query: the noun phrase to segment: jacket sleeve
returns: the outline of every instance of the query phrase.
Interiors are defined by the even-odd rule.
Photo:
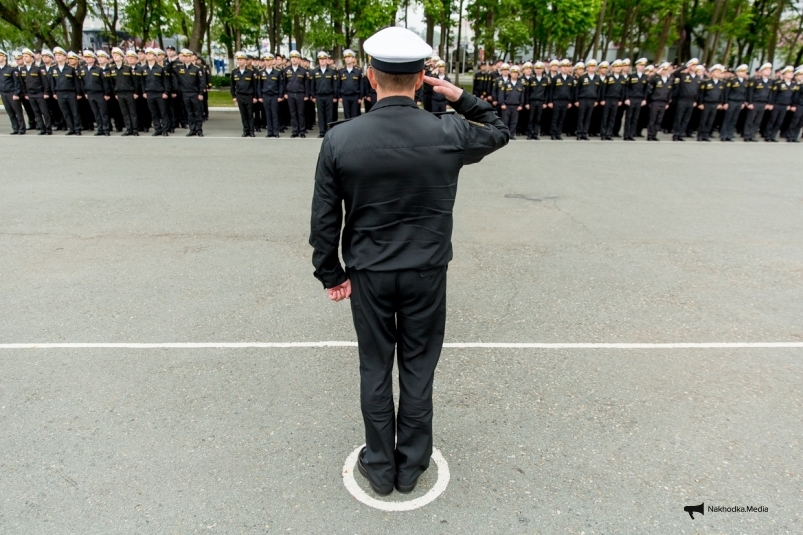
[[[305,97],[312,97],[312,78],[310,73],[311,72],[307,70],[304,74],[305,90]]]
[[[342,195],[338,182],[329,138],[327,135],[322,144],[319,154],[315,178],[315,184],[312,204],[311,227],[309,242],[313,249],[312,263],[315,268],[314,276],[323,284],[324,288],[332,288],[348,280],[346,274],[341,264],[338,253],[343,218]]]
[[[463,90],[461,97],[455,102],[450,104],[463,118],[455,115],[445,116],[445,120],[456,121],[462,131],[464,160],[464,164],[472,164],[481,161],[483,157],[507,145],[510,137],[510,133],[493,108],[491,104],[476,97]]]
[[[74,69],[73,72],[73,79],[75,86],[76,96],[83,96],[85,92],[83,87],[83,83],[78,70]]]
[[[15,97],[23,98],[25,91],[24,83],[22,81],[19,70],[12,70],[12,82],[13,88],[12,92]]]

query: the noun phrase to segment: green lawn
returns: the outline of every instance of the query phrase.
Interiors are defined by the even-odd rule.
[[[210,90],[208,94],[209,102],[209,107],[233,107],[237,104],[233,102],[229,90]]]

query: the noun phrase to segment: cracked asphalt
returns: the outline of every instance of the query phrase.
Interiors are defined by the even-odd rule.
[[[435,443],[450,465],[451,484],[435,502],[409,513],[387,513],[366,507],[347,494],[340,475],[344,460],[362,441],[356,348],[155,350],[119,349],[0,350],[0,534],[98,533],[614,534],[618,533],[755,534],[802,533],[803,349],[609,350],[445,349],[435,379]],[[455,212],[454,259],[449,268],[447,342],[799,342],[803,340],[803,186],[796,169],[803,163],[800,147],[787,144],[517,142],[462,172]],[[317,140],[217,139],[238,133],[237,114],[213,114],[204,139],[0,137],[0,342],[266,342],[355,340],[347,305],[330,303],[312,274],[307,236]],[[765,513],[706,513],[691,520],[682,507],[702,503],[713,506],[766,506]],[[423,495],[439,476],[433,466],[412,498]]]

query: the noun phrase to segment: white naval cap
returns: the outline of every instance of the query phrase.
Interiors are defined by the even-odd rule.
[[[76,53],[72,51],[69,51],[67,54],[67,58],[76,59],[76,60],[80,60],[80,56]]]
[[[626,58],[622,60],[622,65],[627,66],[631,64],[631,60],[628,58]]]
[[[534,67],[536,69],[543,69],[545,68],[545,64],[541,61],[540,60],[535,62]]]
[[[24,55],[28,54],[26,55],[34,56],[34,54],[31,49],[27,48],[23,48],[21,51],[21,54]]]
[[[193,55],[192,51],[187,48],[182,48],[180,52],[180,55],[183,56],[191,56]]]
[[[263,60],[274,60],[275,58],[275,57],[272,53],[268,52],[265,52],[262,57]]]
[[[578,69],[583,68],[583,70],[586,66],[584,62],[580,61],[574,66],[575,70]]]
[[[735,72],[739,72],[743,71],[746,72],[750,69],[749,68],[747,64],[742,64],[738,66],[737,66],[735,70]]]
[[[550,61],[550,66],[559,66],[560,62],[556,59],[554,59]]]
[[[688,67],[695,66],[699,64],[699,60],[696,58],[691,58],[690,60],[686,62],[686,67]]]
[[[52,51],[48,50],[42,50],[42,54],[43,56],[47,56],[53,58],[54,58],[54,54]]]
[[[598,64],[596,60],[592,58],[586,62],[586,66],[597,66],[597,64]]]
[[[300,59],[301,55],[300,52],[296,50],[292,50],[289,54],[289,57],[299,57]]]
[[[128,49],[125,55],[127,57],[131,57],[138,58],[138,54],[137,54],[136,50],[132,49]]]
[[[120,47],[113,47],[111,51],[112,54],[118,54],[122,56],[124,56],[125,55],[123,51]]]
[[[762,65],[761,66],[759,70],[770,69],[772,69],[773,65],[771,64],[773,63],[767,62]]]
[[[109,58],[109,54],[103,50],[100,50],[96,53],[97,57],[102,57]]]
[[[608,61],[603,61],[598,64],[599,68],[608,68],[610,65]]]
[[[380,71],[393,74],[410,74],[422,71],[425,67],[425,60],[432,55],[432,47],[416,34],[408,29],[394,26],[383,29],[368,38],[363,45],[364,50],[371,58],[371,66]],[[438,58],[437,65],[441,65]]]
[[[317,58],[320,59],[325,59],[329,58],[329,54],[327,52],[323,51],[319,51],[317,55]]]
[[[623,64],[622,60],[618,59],[617,59],[612,62],[613,67],[619,67],[623,65]]]
[[[83,51],[83,56],[86,57],[90,57],[95,58],[97,57],[94,51],[88,49]]]
[[[636,66],[637,65],[641,64],[643,65],[647,65],[648,63],[648,62],[647,58],[643,57],[635,61]]]
[[[799,66],[794,70],[795,75],[803,73],[803,66]]]
[[[356,55],[354,51],[350,49],[346,49],[343,53],[343,57],[356,57]]]
[[[658,66],[659,70],[661,70],[666,69],[671,67],[671,65],[668,61],[664,61],[666,62],[661,63],[659,67]]]
[[[784,67],[781,72],[783,73],[790,72],[794,72],[794,67],[790,66],[792,65],[788,65]]]
[[[165,56],[166,55],[165,51],[160,48],[155,48],[153,52],[157,55]]]
[[[247,59],[247,56],[245,52],[243,51],[236,51],[235,54],[235,59]]]
[[[655,66],[651,64],[645,66],[645,71],[651,71],[655,70]]]
[[[715,70],[723,71],[724,69],[724,67],[720,64],[715,64],[708,70],[711,72],[713,72]]]
[[[2,49],[0,49],[0,56],[2,56],[7,58],[8,56],[8,54]]]
[[[54,54],[58,54],[65,55],[66,57],[67,52],[61,47],[57,47],[54,47],[53,52]]]
[[[563,67],[564,66],[571,66],[571,62],[567,59],[564,59],[559,62],[559,66]]]
[[[529,61],[525,62],[524,62],[522,66],[523,69],[530,68],[534,67],[533,66],[533,64]]]
[[[507,70],[511,69],[510,68],[510,65],[507,63],[503,63],[500,67],[500,71]]]

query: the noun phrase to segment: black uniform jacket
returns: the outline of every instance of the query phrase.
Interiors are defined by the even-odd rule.
[[[7,64],[0,68],[0,92],[5,93],[11,93],[19,98],[23,93],[22,85],[20,81],[20,70]]]
[[[726,102],[732,102],[738,104],[745,102],[747,97],[747,90],[748,80],[737,77],[734,77],[726,82]]]
[[[173,73],[176,91],[182,93],[202,95],[204,91],[204,76],[202,70],[195,65],[191,63],[187,65],[181,63],[173,65]]]
[[[242,72],[238,67],[233,70],[231,74],[231,84],[230,91],[232,97],[241,96],[245,96],[256,97],[257,93],[257,74],[251,69],[246,67]]]
[[[22,91],[27,95],[33,97],[39,97],[50,93],[50,80],[47,72],[47,68],[43,65],[38,66],[31,64],[30,68],[24,65],[19,68],[20,80],[22,83]]]
[[[65,64],[63,69],[59,69],[58,65],[53,65],[50,70],[50,80],[53,93],[61,92],[73,92],[79,95],[83,95],[83,88],[77,71],[69,65]]]
[[[257,91],[258,97],[263,99],[273,97],[280,97],[285,94],[284,85],[284,80],[285,76],[283,71],[273,68],[269,73],[267,69],[263,69],[258,75]]]
[[[102,93],[106,96],[112,96],[111,80],[106,78],[106,72],[97,65],[91,67],[86,66],[79,69],[79,73],[85,94],[94,93]]]
[[[463,165],[479,162],[486,155],[506,145],[510,135],[491,105],[464,91],[461,97],[451,105],[459,114],[434,115],[419,108],[411,98],[400,96],[382,98],[368,113],[334,127],[326,134],[319,153],[312,206],[310,244],[314,247],[313,260],[316,276],[327,289],[336,286],[348,279],[338,257],[344,202],[345,214],[342,242],[343,256],[347,268],[380,271],[412,269],[423,270],[447,265],[452,257],[452,212],[457,191],[458,174]]]
[[[315,97],[332,97],[336,94],[338,73],[334,69],[327,67],[324,73],[320,67],[314,70],[311,75],[312,81],[312,95]]]

